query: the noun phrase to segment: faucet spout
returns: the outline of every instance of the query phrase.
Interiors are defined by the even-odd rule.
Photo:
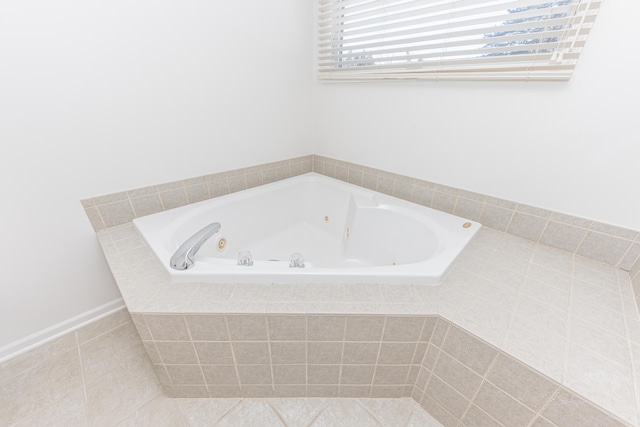
[[[171,268],[178,270],[185,270],[191,268],[194,264],[194,258],[202,245],[212,236],[219,231],[221,227],[221,223],[211,223],[200,230],[186,240],[177,250],[171,258],[170,263]]]

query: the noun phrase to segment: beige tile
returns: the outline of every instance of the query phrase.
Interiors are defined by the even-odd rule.
[[[413,400],[408,398],[390,399],[373,399],[359,399],[358,402],[374,415],[379,422],[386,427],[404,427],[407,422],[416,409],[421,410]]]
[[[463,197],[459,197],[454,210],[454,214],[459,216],[465,218],[476,221],[479,221],[485,204],[483,202],[476,200],[471,200]]]
[[[341,385],[339,392],[338,397],[345,398],[361,398],[370,397],[372,387],[369,385]]]
[[[124,419],[161,394],[161,389],[152,367],[147,357],[143,355],[131,359],[123,365],[107,374],[94,384],[87,386],[87,399],[92,426],[110,426]]]
[[[268,316],[269,338],[272,341],[285,341],[306,340],[306,316]]]
[[[457,197],[450,194],[448,194],[438,191],[434,191],[432,200],[431,207],[438,210],[449,213],[453,213]]]
[[[624,366],[630,367],[630,363],[627,338],[626,339],[602,329],[594,327],[586,323],[576,319],[570,319],[569,334],[568,338],[570,342],[578,344],[587,349],[609,360]]]
[[[557,389],[558,385],[514,359],[505,355],[500,353],[486,377],[490,381],[499,388],[508,394],[535,411],[539,411]]]
[[[306,354],[307,346],[306,342],[281,342],[270,342],[271,360],[273,364],[298,364],[307,362]]]
[[[264,315],[228,315],[227,320],[229,331],[231,341],[265,341],[268,339],[266,319]]]
[[[345,342],[343,353],[342,363],[347,364],[375,364],[377,359],[380,347],[380,343]]]
[[[131,204],[136,217],[140,217],[153,214],[165,210],[165,209],[160,199],[159,194],[149,194],[144,196],[131,198]]]
[[[554,427],[554,425],[543,417],[540,416],[535,419],[531,425],[531,427]]]
[[[375,369],[375,365],[343,365],[341,371],[340,384],[351,385],[360,385],[371,384],[373,377]]]
[[[77,330],[78,342],[81,344],[98,336],[119,327],[132,320],[126,308],[124,308],[118,311],[91,323]]]
[[[150,402],[130,416],[124,421],[117,426],[120,427],[135,427],[139,426],[170,427],[186,427],[189,425],[187,421],[180,410],[178,403],[174,400],[164,397],[158,397]]]
[[[509,224],[514,213],[514,211],[486,203],[479,219],[479,222],[486,226],[496,230],[505,231]]]
[[[134,326],[131,321],[98,337],[81,345],[80,350],[82,360],[82,364],[85,382],[88,384],[92,383],[107,373],[123,364],[132,357],[138,355],[143,354],[145,350]],[[107,353],[110,357],[104,357]]]
[[[216,385],[239,385],[239,381],[235,365],[202,365],[202,370],[207,384]]]
[[[156,342],[156,347],[162,359],[165,364],[197,364],[198,362],[197,356],[192,342]]]
[[[462,422],[464,426],[473,427],[506,427],[500,423],[485,412],[476,406],[473,403],[463,417]]]
[[[412,194],[411,201],[418,204],[429,207],[431,206],[433,200],[434,190],[430,188],[426,188],[421,186],[414,186],[413,192]],[[365,187],[369,188],[366,181],[365,182]],[[367,179],[367,175],[365,175],[365,180]]]
[[[587,232],[586,229],[566,224],[558,223],[550,220],[539,242],[570,252],[575,252]]]
[[[347,318],[345,334],[345,341],[381,341],[384,323],[384,317],[380,316],[349,316]]]
[[[433,369],[433,373],[446,383],[468,399],[471,399],[479,388],[483,378],[444,352],[443,351]]]
[[[430,342],[434,345],[438,346],[442,346],[445,338],[450,328],[450,323],[442,318],[438,318],[436,322]]]
[[[203,399],[191,399],[185,398],[176,401],[190,426],[205,426],[212,425],[239,403],[240,399],[233,398]]]
[[[269,301],[282,302],[302,302],[306,301],[307,291],[307,286],[303,284],[270,284],[267,298]]]
[[[187,203],[187,196],[184,191],[184,188],[180,187],[173,190],[163,191],[159,193],[162,205],[166,209],[171,209],[186,205]]]
[[[142,343],[146,351],[152,362],[152,363],[157,364],[162,364],[163,362],[161,357],[155,345],[155,341],[143,341]]]
[[[485,374],[498,352],[493,348],[459,328],[452,326],[449,330],[442,346],[443,350],[456,359],[472,369],[477,373],[481,375]]]
[[[216,427],[223,427],[227,426],[231,427],[244,426],[282,427],[284,425],[271,406],[266,401],[247,399],[242,401],[231,409],[227,414],[222,417],[216,425]]]
[[[273,380],[274,384],[306,384],[306,365],[272,365],[273,376]]]
[[[340,425],[347,419],[349,425],[363,427],[374,426],[379,427],[379,423],[375,419],[369,412],[357,404],[353,404],[350,400],[344,399],[332,399],[312,425],[314,427],[332,427]]]
[[[164,365],[167,371],[173,385],[204,385],[205,381],[201,369],[199,365]]]
[[[421,408],[419,406],[411,415],[405,426],[406,427],[442,427],[444,426],[433,417]]]
[[[341,370],[339,365],[316,365],[308,364],[307,367],[307,378],[308,384],[339,384],[340,369]]]
[[[38,426],[61,427],[88,427],[90,424],[83,390],[79,388],[55,403],[39,412],[33,414],[17,423],[12,427],[29,427]]]
[[[338,385],[307,385],[307,393],[308,397],[338,397]]]
[[[276,398],[303,398],[307,397],[307,389],[306,385],[274,385],[274,392],[273,396]]]
[[[223,177],[208,181],[206,183],[209,196],[213,198],[228,194],[229,194],[229,189],[228,182],[226,177]]]
[[[166,368],[166,365],[160,364],[154,364],[153,367],[158,379],[162,385],[172,385],[172,383],[171,378],[170,378]]]
[[[200,364],[234,364],[234,359],[230,342],[195,342],[194,344]]]
[[[631,245],[631,241],[618,238],[613,236],[592,231],[589,231],[578,249],[576,253],[583,256],[604,262],[610,265],[616,265],[622,258]]]
[[[621,305],[619,292],[613,292],[580,280],[574,278],[574,283],[572,289],[572,296],[598,304],[602,307],[621,314]]]
[[[554,397],[544,410],[542,415],[559,427],[589,426],[598,427],[622,427],[624,424],[614,419],[598,409],[584,400],[569,392],[561,389],[558,394]]]
[[[420,403],[420,405],[426,412],[440,423],[445,427],[457,427],[459,424],[459,420],[436,401],[428,395],[424,394]]]
[[[161,341],[186,341],[190,339],[185,322],[181,315],[144,315],[145,321],[154,339]]]
[[[520,212],[516,212],[512,218],[508,230],[509,233],[529,240],[538,241],[542,234],[547,224],[548,220],[546,219]]]
[[[383,341],[406,342],[414,342],[418,340],[423,327],[425,323],[425,317],[395,317],[391,316],[386,318],[385,327],[383,337]],[[429,326],[433,327],[433,323],[429,321]]]
[[[406,384],[394,385],[376,385],[374,384],[371,388],[371,392],[369,397],[374,398],[390,398],[397,399],[401,398],[406,397],[408,393],[408,389]]]
[[[209,195],[207,186],[205,182],[195,185],[190,185],[185,187],[185,194],[187,198],[187,203],[191,204],[209,199]]]
[[[131,318],[137,330],[139,335],[142,340],[152,340],[153,338],[147,326],[143,315],[138,313],[132,313]]]
[[[242,390],[240,386],[236,385],[210,385],[207,387],[208,391],[208,397],[213,399],[226,398],[231,398],[242,397]]]
[[[77,343],[76,335],[71,333],[51,341],[19,355],[12,358],[0,364],[0,383],[4,383],[13,379],[20,374],[41,364],[47,362],[51,359],[76,347]]]
[[[576,344],[570,343],[567,352],[567,365],[563,385],[578,393],[607,410],[608,410],[633,424],[638,424],[638,414],[635,405],[636,401],[633,377],[631,368],[612,362]]]
[[[198,341],[224,341],[229,340],[224,315],[185,315],[184,317],[190,333],[193,340]]]
[[[241,385],[241,395],[246,398],[270,398],[274,397],[275,387],[271,384],[266,384],[262,385]]]
[[[104,204],[97,206],[100,215],[104,222],[105,227],[107,228],[131,222],[135,218],[135,214],[128,199],[112,203]]]
[[[409,372],[409,365],[378,365],[375,370],[373,382],[374,385],[404,385]]]
[[[237,368],[240,381],[242,385],[248,385],[271,384],[273,383],[272,378],[271,369],[270,365],[238,365]]]
[[[72,349],[45,360],[37,366],[4,381],[0,390],[0,425],[10,425],[28,416],[46,408],[82,386],[82,377],[77,349]]]
[[[485,381],[476,395],[474,402],[477,406],[502,423],[503,425],[513,427],[526,426],[535,418],[535,413],[490,383]]]
[[[241,364],[265,364],[270,363],[270,356],[268,342],[234,342],[232,345],[236,363]]]
[[[424,393],[437,402],[457,419],[460,419],[469,405],[469,400],[459,393],[453,388],[448,385],[435,376],[433,374]],[[425,408],[428,412],[430,411],[426,408]]]
[[[309,341],[342,341],[344,337],[344,333],[346,321],[346,316],[314,316],[312,315],[307,317],[307,336]]]
[[[97,232],[105,229],[106,227],[97,207],[93,206],[89,206],[84,208],[84,210],[94,231]]]
[[[377,364],[410,364],[416,351],[416,343],[389,343],[383,342],[380,347],[380,351]]]
[[[308,426],[324,408],[328,404],[328,399],[322,398],[285,399],[274,399],[269,402],[288,426]]]
[[[338,364],[341,362],[343,346],[343,342],[308,342],[307,347],[307,362],[311,364]]]

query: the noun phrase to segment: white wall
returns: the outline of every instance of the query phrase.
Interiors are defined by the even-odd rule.
[[[236,168],[310,154],[312,71],[311,3],[294,0],[232,2],[149,0],[137,1],[28,0],[0,2],[0,183],[0,256],[3,274],[0,280],[0,348],[120,297],[79,201],[84,198]],[[272,8],[280,7],[283,15],[275,16]]]
[[[640,182],[640,135],[638,131],[640,88],[638,77],[640,28],[633,19],[640,13],[640,2],[605,2],[572,79],[567,83],[449,82],[315,84],[316,126],[315,153],[540,207],[640,230],[640,198],[637,193]],[[562,109],[562,115],[555,117],[549,113],[551,107]]]

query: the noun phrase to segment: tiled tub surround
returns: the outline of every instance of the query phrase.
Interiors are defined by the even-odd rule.
[[[152,357],[156,371],[168,395],[178,397],[331,397],[390,398],[411,397],[446,427],[488,425],[513,427],[543,424],[551,420],[555,425],[606,426],[624,425],[570,391],[447,321],[433,316],[331,315],[260,315],[134,315],[138,329],[147,340],[143,341]]]
[[[640,237],[638,232],[565,215],[319,156],[306,157],[85,200],[83,204],[101,242],[126,303],[132,312],[149,314],[250,313],[264,314],[437,315],[464,328],[505,353],[513,356],[634,425],[638,425],[638,395],[640,375],[640,323],[633,289],[640,290]],[[437,287],[387,286],[316,286],[302,284],[295,286],[256,286],[189,284],[169,285],[157,263],[128,222],[135,217],[303,173],[311,170],[417,203],[480,221],[487,227],[465,252],[445,282]]]
[[[570,425],[553,418],[550,412],[570,414],[571,402],[580,402],[586,412],[595,409],[575,396],[583,396],[631,425],[639,425],[637,391],[640,378],[640,322],[628,274],[620,269],[486,227],[467,248],[440,286],[342,285],[225,285],[169,283],[160,265],[129,223],[97,233],[119,287],[168,393],[206,393],[210,396],[231,393],[308,393],[389,393],[390,397],[410,393],[413,375],[418,375],[411,395],[425,391],[419,402],[431,405],[427,410],[443,423],[490,414],[506,423],[500,408],[510,412],[511,403],[524,418],[540,414],[557,426]],[[396,339],[383,346],[384,335],[361,342],[337,326],[334,347],[342,349],[340,362],[324,364],[308,358],[323,354],[308,348],[321,342],[310,333],[310,319],[326,316],[345,319],[374,317],[386,327],[386,320],[397,317],[420,318],[439,316],[449,331],[470,331],[468,337],[494,352],[486,366],[478,371],[466,357],[478,358],[480,353],[465,344],[454,354],[433,340],[419,344]],[[564,387],[532,374],[535,379],[553,385],[555,398],[541,397],[534,405],[494,377],[491,371],[518,359]],[[437,349],[459,362],[471,378],[458,384],[428,362],[420,369],[414,356],[419,346],[426,347],[427,362]],[[285,320],[298,332],[298,340],[273,338],[269,318]],[[224,319],[224,328],[197,327],[204,313],[217,321]],[[313,384],[322,368],[333,384]],[[238,327],[242,319],[258,320],[258,327]],[[175,386],[180,374],[195,384]],[[390,354],[390,364],[379,363],[383,354]],[[424,381],[428,371],[435,373],[433,383]],[[410,365],[406,361],[413,345],[414,349]],[[402,374],[410,375],[401,384],[397,383]],[[478,386],[472,391],[466,388],[469,382]],[[446,401],[434,398],[448,392]],[[213,369],[223,359],[224,369]],[[218,333],[250,335],[208,335]]]
[[[380,170],[315,155],[310,155],[297,158],[214,174],[82,200],[85,211],[95,231],[127,223],[138,217],[224,195],[313,171],[360,186],[449,213],[480,222],[485,226],[608,264],[629,271],[635,262],[640,262],[640,236],[639,232],[529,206]]]
[[[0,425],[10,427],[86,427],[128,426],[133,427],[200,427],[205,426],[318,427],[334,425],[336,420],[354,426],[391,427],[437,427],[442,426],[411,399],[342,399],[320,398],[299,399],[289,398],[255,399],[227,398],[216,399],[166,398],[126,308],[122,310],[0,364]]]
[[[310,155],[297,158],[214,174],[117,193],[82,200],[83,207],[95,231],[131,222],[135,218],[201,201],[307,173],[312,171],[314,157]]]

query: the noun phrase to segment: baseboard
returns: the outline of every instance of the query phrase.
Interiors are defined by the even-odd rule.
[[[57,324],[2,347],[0,347],[0,363],[4,362],[26,352],[74,331],[84,326],[107,316],[126,307],[122,298],[117,299],[85,312]]]

